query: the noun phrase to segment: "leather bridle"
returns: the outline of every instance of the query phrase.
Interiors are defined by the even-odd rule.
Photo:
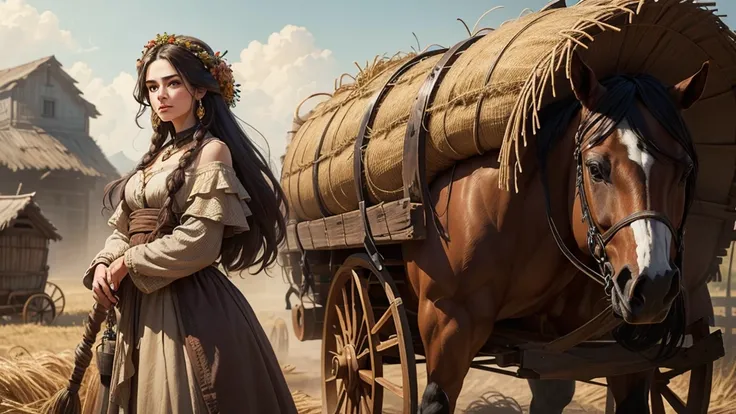
[[[575,256],[562,239],[552,217],[551,204],[547,179],[546,160],[541,160],[542,172],[542,182],[544,189],[548,223],[557,245],[566,258],[583,273],[605,288],[605,295],[610,298],[612,294],[614,269],[606,253],[606,247],[617,233],[636,221],[644,219],[652,219],[661,222],[671,231],[676,247],[676,254],[673,265],[681,272],[683,259],[684,243],[684,231],[685,223],[689,210],[691,196],[690,185],[686,182],[685,205],[682,222],[676,230],[670,220],[660,212],[649,210],[644,210],[633,213],[618,222],[610,228],[602,232],[599,226],[593,220],[584,186],[582,154],[583,138],[583,129],[579,128],[575,137],[575,149],[574,158],[576,165],[576,189],[577,195],[580,199],[582,215],[588,227],[587,236],[587,244],[591,255],[598,265],[598,271],[591,268]]]

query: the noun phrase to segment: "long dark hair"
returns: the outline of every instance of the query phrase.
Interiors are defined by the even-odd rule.
[[[194,135],[195,144],[181,156],[178,167],[167,177],[166,183],[168,195],[159,215],[156,228],[148,240],[156,237],[164,226],[176,224],[173,206],[176,194],[184,184],[184,172],[193,162],[202,146],[203,139],[208,131],[227,145],[232,155],[233,167],[237,176],[251,197],[249,204],[253,214],[248,217],[249,231],[224,239],[221,250],[222,264],[229,270],[240,270],[259,264],[258,272],[275,262],[279,246],[285,238],[286,225],[285,217],[289,215],[284,193],[263,155],[257,150],[245,132],[240,126],[221,94],[218,82],[198,57],[183,47],[173,44],[164,44],[150,49],[141,59],[134,96],[140,107],[136,117],[136,123],[150,105],[146,83],[146,71],[151,62],[160,59],[166,59],[193,88],[204,88],[207,92],[201,101],[206,113]],[[149,149],[132,172],[106,186],[103,197],[103,208],[113,210],[123,198],[125,184],[136,172],[145,168],[154,161],[166,142],[166,137],[174,137],[176,132],[172,123],[161,121],[153,133]],[[177,38],[200,46],[210,54],[214,54],[213,50],[201,40],[188,36],[177,36]]]

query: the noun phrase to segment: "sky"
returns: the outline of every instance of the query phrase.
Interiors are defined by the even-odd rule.
[[[460,18],[471,28],[485,12],[497,6],[504,7],[487,14],[477,27],[496,27],[504,21],[515,18],[527,8],[535,11],[547,4],[548,0],[382,0],[360,1],[313,0],[309,1],[281,0],[262,1],[214,0],[203,2],[187,0],[128,1],[94,0],[0,0],[0,68],[10,67],[53,54],[78,84],[86,99],[95,104],[102,116],[90,122],[90,134],[108,156],[121,152],[136,162],[147,149],[151,132],[147,114],[139,122],[146,127],[142,130],[134,123],[138,105],[132,98],[136,60],[147,40],[162,32],[192,35],[203,40],[216,50],[225,51],[241,87],[241,100],[234,114],[250,125],[246,130],[254,141],[275,164],[284,150],[286,137],[296,105],[312,92],[332,92],[335,79],[345,72],[356,74],[355,61],[362,66],[377,55],[388,55],[417,48],[416,34],[421,50],[433,43],[448,47],[468,36]],[[721,0],[718,4],[719,13],[736,16],[736,2]],[[733,28],[735,17],[725,17],[724,21]],[[568,0],[569,6],[577,0]]]

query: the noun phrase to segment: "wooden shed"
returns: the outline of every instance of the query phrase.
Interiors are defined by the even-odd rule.
[[[48,283],[49,268],[48,257],[50,242],[63,240],[55,227],[44,215],[34,199],[35,193],[7,196],[0,196],[0,313],[5,315],[22,313],[26,322],[49,323],[63,311],[64,301],[63,295],[56,285]]]
[[[95,106],[86,100],[73,79],[53,55],[0,71],[0,194],[17,194],[19,185],[23,193],[36,192],[36,202],[64,236],[64,241],[53,246],[50,252],[49,260],[55,272],[65,274],[79,274],[109,233],[105,217],[101,216],[102,190],[106,184],[120,176],[90,134],[90,120],[101,116]]]

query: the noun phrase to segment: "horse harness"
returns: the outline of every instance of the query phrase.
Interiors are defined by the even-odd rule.
[[[676,256],[673,264],[681,271],[682,267],[684,247],[684,230],[692,193],[686,189],[685,202],[685,209],[681,224],[676,230],[669,219],[660,212],[649,210],[644,210],[633,213],[622,219],[608,229],[603,232],[593,219],[584,185],[583,164],[582,159],[584,130],[580,127],[576,133],[574,157],[576,169],[575,187],[580,200],[583,220],[588,224],[587,241],[589,252],[599,267],[599,271],[594,270],[578,258],[574,254],[566,245],[557,228],[553,219],[547,177],[546,163],[544,159],[540,160],[543,187],[545,198],[547,220],[556,243],[563,255],[584,274],[602,286],[606,295],[610,299],[612,295],[614,270],[606,253],[606,246],[618,232],[636,221],[644,219],[652,219],[663,223],[672,233],[676,246]],[[612,307],[610,304],[606,309],[584,325],[572,332],[545,345],[545,349],[562,351],[570,348],[592,337],[609,331],[622,323],[621,319],[612,312]]]

